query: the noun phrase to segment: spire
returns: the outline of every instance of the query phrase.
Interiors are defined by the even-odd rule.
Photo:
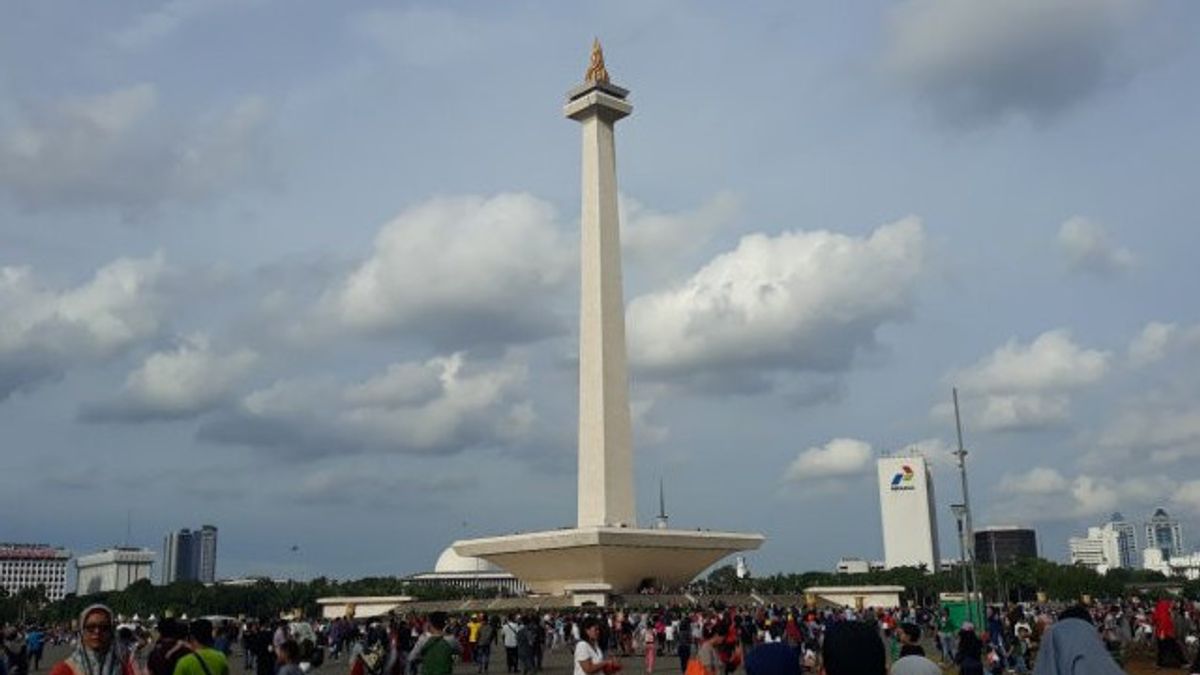
[[[668,527],[669,520],[665,510],[665,496],[663,478],[660,476],[660,495],[659,493],[660,510],[656,519],[658,529],[667,529]]]
[[[594,38],[591,55],[590,63],[585,75],[585,81],[589,83],[601,83],[608,84],[610,80],[609,75],[605,66],[602,48],[598,38]]]

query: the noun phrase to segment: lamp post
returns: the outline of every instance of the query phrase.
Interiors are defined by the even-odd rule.
[[[964,504],[951,504],[950,507],[956,520],[960,553],[960,566],[962,579],[963,597],[965,616],[971,618],[969,580],[967,568],[965,519],[967,510]]]

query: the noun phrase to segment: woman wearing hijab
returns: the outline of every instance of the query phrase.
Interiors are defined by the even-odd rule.
[[[49,675],[136,675],[132,662],[122,652],[115,640],[116,621],[113,611],[105,605],[93,604],[82,611],[79,620],[79,638],[78,645],[72,654],[52,668]]]
[[[1078,618],[1064,618],[1052,625],[1044,636],[1037,658],[1034,675],[1123,675],[1124,671],[1114,661],[1101,640],[1095,626],[1086,620]]]

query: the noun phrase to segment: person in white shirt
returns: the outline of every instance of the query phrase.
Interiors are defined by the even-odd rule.
[[[514,673],[518,672],[518,639],[517,637],[520,627],[511,615],[501,627],[501,635],[506,654],[506,664],[508,673]]]
[[[619,668],[619,664],[614,660],[605,660],[600,644],[601,628],[599,621],[591,616],[583,620],[582,631],[584,638],[577,643],[575,649],[573,675],[595,675],[614,672]]]

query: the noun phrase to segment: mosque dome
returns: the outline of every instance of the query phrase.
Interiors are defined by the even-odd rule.
[[[454,551],[452,547],[447,547],[439,556],[435,565],[434,573],[478,573],[485,572],[492,573],[502,571],[499,567],[481,558],[461,556]]]

